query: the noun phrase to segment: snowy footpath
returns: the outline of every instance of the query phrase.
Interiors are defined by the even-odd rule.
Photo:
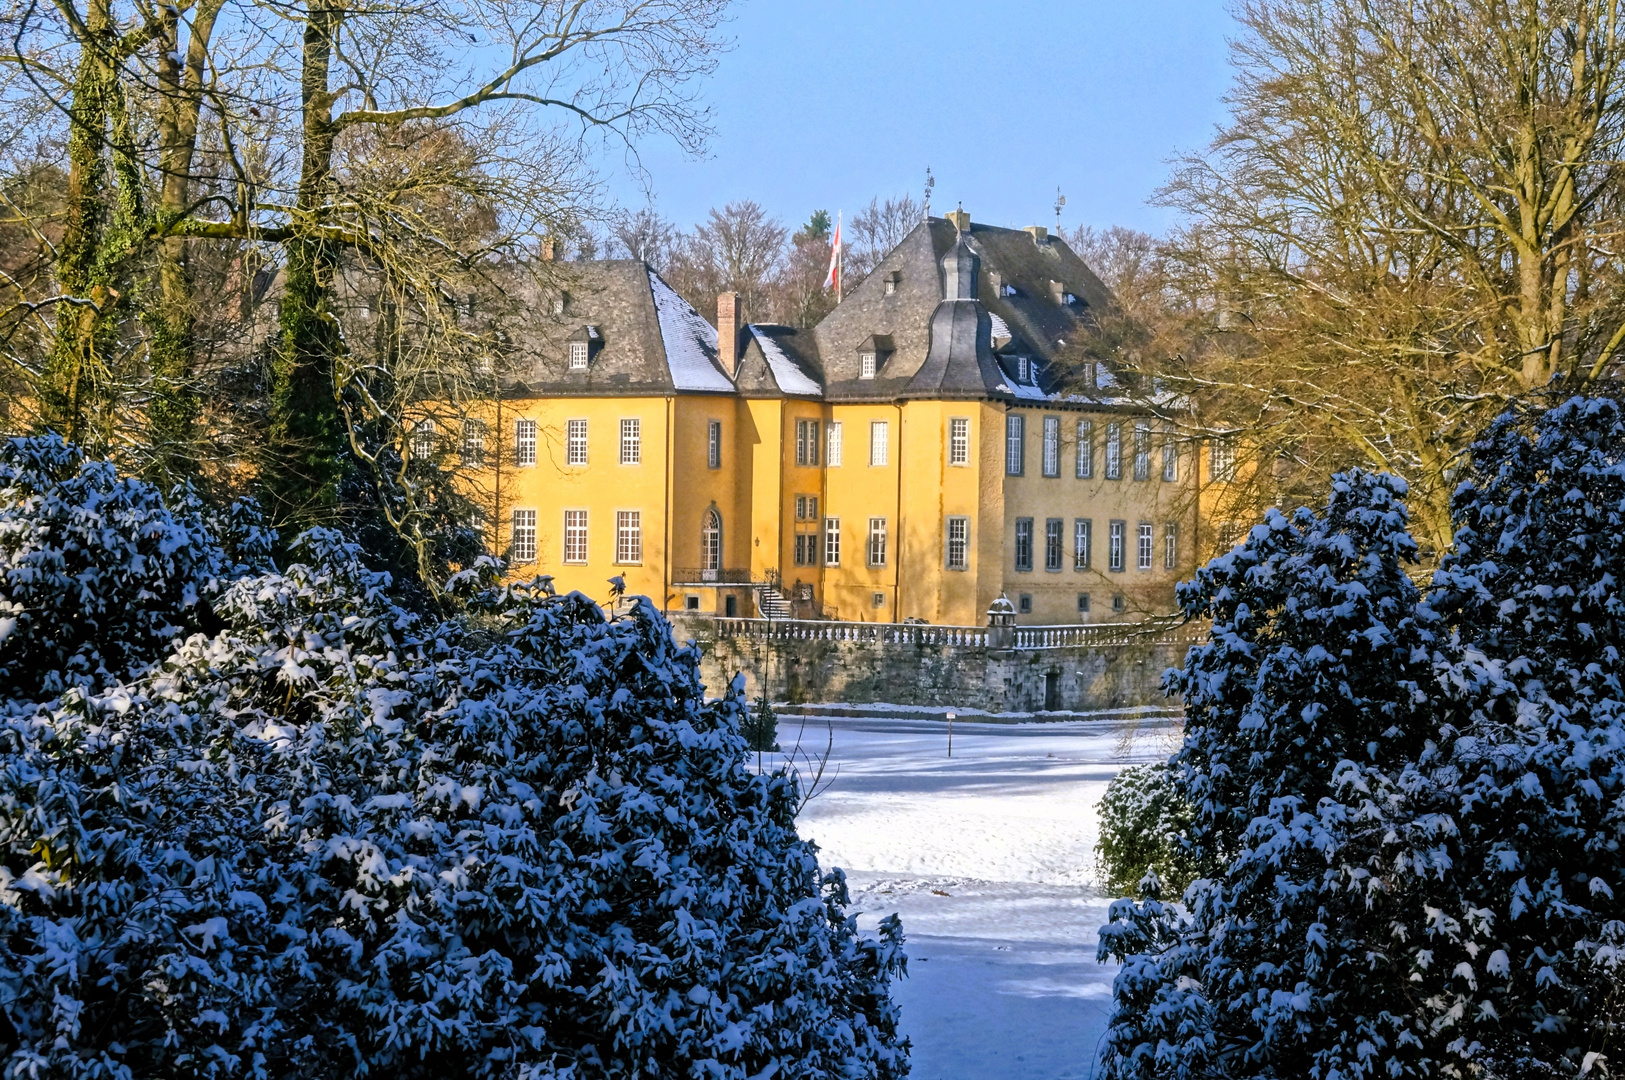
[[[821,863],[846,869],[861,927],[870,931],[885,914],[900,913],[908,943],[909,975],[897,988],[905,1033],[913,1040],[913,1076],[919,1080],[1058,1080],[1090,1077],[1109,1004],[1114,968],[1096,963],[1096,932],[1111,900],[1094,889],[1098,802],[1109,780],[1125,765],[1166,756],[1177,743],[1178,728],[1170,721],[953,725],[953,759],[947,757],[947,725],[930,721],[854,719],[808,720],[782,716],[778,739],[787,748],[797,740],[821,754],[834,733],[825,789],[802,810],[800,832],[819,842]]]

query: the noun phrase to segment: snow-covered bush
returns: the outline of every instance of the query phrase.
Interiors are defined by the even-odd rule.
[[[1194,875],[1187,847],[1190,813],[1165,762],[1127,766],[1112,779],[1099,803],[1100,835],[1096,849],[1105,888],[1121,892],[1132,892],[1148,873],[1155,875],[1160,887],[1182,892]]]
[[[392,602],[392,584],[335,535],[316,531],[299,540],[288,568],[225,581],[212,604],[224,628],[185,639],[134,678],[66,692],[47,703],[10,699],[0,720],[0,1034],[5,1076],[412,1077],[897,1077],[907,1070],[888,983],[904,966],[900,927],[888,920],[878,941],[857,934],[839,871],[821,877],[812,846],[795,836],[795,779],[746,768],[739,694],[706,702],[692,651],[674,646],[667,624],[644,602],[614,621],[583,596],[553,597],[545,586],[494,588],[487,566],[452,583],[469,600],[468,618],[437,622]]]
[[[1599,1076],[1616,1042],[1625,858],[1625,741],[1620,722],[1619,583],[1625,568],[1625,427],[1613,402],[1576,400],[1542,415],[1506,415],[1476,444],[1468,478],[1456,495],[1457,545],[1425,599],[1410,586],[1403,565],[1411,553],[1397,481],[1354,474],[1340,479],[1324,515],[1273,516],[1239,549],[1207,566],[1181,595],[1188,611],[1214,618],[1213,636],[1170,681],[1184,693],[1190,718],[1185,745],[1173,760],[1178,784],[1194,805],[1190,846],[1200,874],[1176,909],[1155,894],[1115,904],[1101,951],[1123,960],[1106,1066],[1114,1077]]]
[[[175,636],[196,623],[201,602],[216,588],[223,561],[197,514],[171,512],[152,485],[118,475],[111,463],[85,460],[78,450],[53,437],[0,441],[0,686],[7,697],[53,696],[70,686],[99,685],[110,679],[128,676],[161,653]]]

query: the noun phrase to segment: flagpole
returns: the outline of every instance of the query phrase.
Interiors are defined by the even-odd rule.
[[[838,267],[838,271],[836,283],[837,287],[837,304],[842,303],[844,286],[844,248],[840,241],[842,217],[845,211],[838,211],[838,222],[835,236],[837,245],[836,255]]]

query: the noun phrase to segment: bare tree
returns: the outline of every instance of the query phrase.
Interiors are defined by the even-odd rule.
[[[12,356],[32,376],[43,424],[76,436],[89,429],[84,404],[98,398],[101,430],[181,445],[198,416],[195,325],[211,302],[198,300],[191,272],[215,259],[246,296],[277,301],[276,326],[267,329],[263,311],[245,311],[240,368],[265,352],[264,402],[250,410],[262,437],[235,441],[278,519],[306,523],[338,512],[340,482],[352,467],[390,469],[404,457],[412,401],[428,393],[456,403],[490,395],[505,292],[522,276],[553,272],[525,258],[542,234],[568,238],[577,257],[594,255],[597,186],[590,155],[606,143],[634,154],[641,139],[660,134],[694,150],[710,131],[694,82],[713,66],[727,0],[428,0],[408,5],[304,0],[291,6],[250,0],[194,0],[176,5],[137,0],[65,0],[48,9],[30,3],[14,17],[10,61],[40,98],[61,100],[70,151],[66,226],[53,258],[54,287],[17,300],[53,328],[48,357]],[[368,290],[389,318],[359,325],[369,305],[351,303]],[[464,298],[481,292],[494,299],[469,319]],[[146,376],[139,390],[117,382],[129,372]],[[7,86],[16,101],[29,86]]]
[[[678,230],[673,224],[662,217],[650,206],[631,212],[623,212],[615,217],[612,229],[611,255],[642,261],[658,269],[666,267],[678,237]]]
[[[887,199],[872,198],[867,207],[852,217],[849,228],[850,237],[846,260],[846,270],[852,284],[857,283],[869,274],[889,252],[923,220],[923,207],[907,194]]]
[[[1191,220],[1162,247],[1161,269],[1180,315],[1203,314],[1171,348],[1181,385],[1248,430],[1268,475],[1308,483],[1341,466],[1366,463],[1410,479],[1418,523],[1439,551],[1449,544],[1448,498],[1457,457],[1489,413],[1514,396],[1600,377],[1610,369],[1625,338],[1625,299],[1618,290],[1619,164],[1625,147],[1622,16],[1613,0],[1578,0],[1509,6],[1492,0],[1254,0],[1240,9],[1231,120],[1206,153],[1183,161],[1162,197]]]
[[[708,219],[679,240],[668,263],[673,286],[701,312],[709,312],[714,306],[717,294],[728,289],[742,295],[748,311],[758,317],[772,310],[774,289],[787,237],[787,229],[752,200],[743,200],[710,211]]]

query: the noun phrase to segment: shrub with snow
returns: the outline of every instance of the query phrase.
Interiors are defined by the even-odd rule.
[[[1118,773],[1109,784],[1099,804],[1100,836],[1096,848],[1105,888],[1131,893],[1148,873],[1156,876],[1159,887],[1181,892],[1194,876],[1186,844],[1190,813],[1165,762],[1129,766]]]
[[[1625,428],[1615,402],[1577,399],[1543,414],[1509,412],[1475,445],[1469,476],[1456,495],[1457,544],[1425,598],[1411,585],[1405,565],[1414,557],[1397,480],[1355,473],[1340,478],[1324,514],[1271,515],[1239,549],[1209,564],[1181,594],[1187,612],[1214,619],[1211,637],[1170,680],[1188,705],[1186,744],[1172,760],[1177,785],[1193,807],[1189,849],[1200,875],[1176,908],[1151,889],[1141,900],[1115,903],[1101,953],[1123,960],[1105,1066],[1112,1077],[1599,1076],[1614,1050],[1625,914],[1615,896],[1625,883],[1625,730],[1621,725],[1620,583],[1625,577]]]
[[[706,702],[692,651],[675,647],[667,625],[645,602],[613,621],[583,596],[553,597],[545,586],[495,588],[487,565],[452,583],[469,602],[465,619],[436,621],[396,606],[388,577],[366,570],[356,549],[320,530],[301,538],[288,568],[223,581],[212,604],[223,628],[176,640],[142,671],[35,703],[13,696],[0,717],[0,1031],[6,1076],[271,1077],[899,1077],[908,1066],[888,985],[905,963],[895,919],[874,940],[857,934],[839,871],[820,876],[813,847],[794,833],[795,778],[746,768],[739,693]],[[198,558],[228,562],[201,532]]]

